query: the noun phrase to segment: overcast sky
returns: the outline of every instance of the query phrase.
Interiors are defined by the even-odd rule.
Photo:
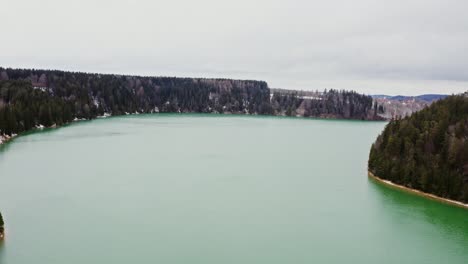
[[[324,1],[302,0],[277,1],[273,0],[132,0],[83,0],[77,1],[55,0],[0,0],[0,66],[11,67],[43,68],[94,72],[165,76],[218,77],[265,80],[273,88],[320,90],[327,88],[351,89],[370,94],[391,94],[456,93],[468,90],[468,0],[328,0]]]

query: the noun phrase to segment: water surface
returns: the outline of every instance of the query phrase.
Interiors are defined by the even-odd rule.
[[[367,179],[366,164],[370,146],[386,123],[378,122],[341,121],[264,117],[201,115],[139,115],[82,122],[58,129],[35,133],[20,137],[0,149],[0,206],[7,225],[7,239],[0,247],[0,264],[30,263],[41,264],[66,263],[269,263],[465,263],[468,258],[468,210],[446,205],[382,186]]]

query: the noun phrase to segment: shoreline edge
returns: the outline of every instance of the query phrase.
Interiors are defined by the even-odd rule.
[[[375,181],[384,185],[410,193],[432,200],[459,207],[461,208],[468,209],[468,204],[461,202],[445,198],[418,190],[407,187],[402,185],[396,184],[388,180],[385,180],[374,175],[372,172],[368,171],[368,178],[369,178]]]

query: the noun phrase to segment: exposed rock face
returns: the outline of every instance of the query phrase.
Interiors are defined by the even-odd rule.
[[[444,98],[448,95],[436,94],[425,94],[427,95],[413,96],[395,96],[377,95],[373,96],[375,102],[381,107],[381,111],[379,111],[379,116],[389,120],[393,118],[400,117],[405,117],[410,115],[415,112],[419,111],[430,105],[434,102]]]
[[[415,99],[403,100],[396,100],[385,98],[378,98],[374,100],[379,104],[383,106],[384,112],[379,115],[386,119],[390,119],[398,116],[403,117],[408,116],[415,112],[422,110],[425,107],[431,104],[431,102],[424,101]]]

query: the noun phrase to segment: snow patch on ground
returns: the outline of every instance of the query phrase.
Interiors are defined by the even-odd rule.
[[[97,108],[98,108],[100,104],[98,98],[94,97],[93,98],[93,103],[96,107]]]
[[[97,116],[97,118],[106,118],[111,116],[111,114],[106,112],[103,112],[105,113],[101,116]]]
[[[17,134],[12,134],[11,136],[9,135],[1,134],[0,137],[0,145],[3,144],[17,136]]]

